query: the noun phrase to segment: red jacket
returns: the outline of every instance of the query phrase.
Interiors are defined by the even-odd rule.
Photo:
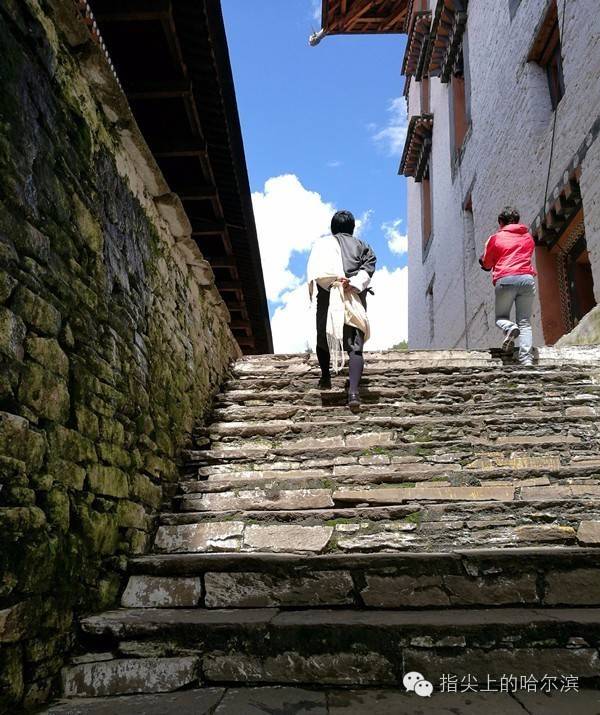
[[[483,255],[479,261],[485,270],[492,270],[492,278],[494,286],[499,279],[507,276],[528,274],[533,276],[537,275],[531,261],[535,246],[534,241],[526,226],[521,224],[508,224],[490,237],[486,243]]]

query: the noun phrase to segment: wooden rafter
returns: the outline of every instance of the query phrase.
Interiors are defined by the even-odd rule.
[[[326,34],[400,33],[404,32],[408,0],[324,0],[323,9],[322,26]]]

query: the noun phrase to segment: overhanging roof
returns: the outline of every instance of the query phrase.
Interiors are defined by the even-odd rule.
[[[219,0],[88,0],[120,82],[126,94],[135,118],[171,190],[179,195],[192,225],[194,239],[213,268],[217,286],[231,313],[231,328],[243,351],[267,353],[273,350],[266,296],[233,80]]]
[[[432,145],[433,117],[432,113],[412,116],[407,131],[407,136],[399,169],[399,174],[409,177],[413,177],[415,181],[419,182],[426,178],[428,163]]]
[[[407,13],[408,0],[323,0],[322,7],[322,28],[326,35],[340,34],[401,33],[405,31],[404,29]]]

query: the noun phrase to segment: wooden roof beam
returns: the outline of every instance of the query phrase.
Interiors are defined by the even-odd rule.
[[[182,98],[191,96],[192,92],[191,82],[187,79],[173,80],[169,82],[149,83],[145,85],[136,84],[136,89],[126,92],[129,99],[137,100],[152,99],[163,99]]]
[[[127,4],[120,0],[104,0],[96,9],[96,3],[94,3],[94,14],[97,19],[102,22],[132,22],[161,20],[171,15],[172,5],[171,0],[128,0]]]

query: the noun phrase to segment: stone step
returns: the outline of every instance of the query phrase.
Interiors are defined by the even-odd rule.
[[[581,688],[560,691],[562,681],[557,681],[559,689],[547,694],[539,684],[539,692],[528,692],[517,680],[515,692],[478,692],[462,692],[459,680],[456,692],[438,692],[443,685],[439,682],[434,683],[433,704],[424,711],[415,704],[415,694],[402,688],[365,688],[350,690],[346,688],[310,689],[306,687],[264,686],[228,688],[210,687],[167,693],[123,696],[114,698],[78,699],[57,703],[48,710],[49,715],[114,715],[118,713],[142,713],[146,715],[166,715],[170,713],[181,715],[267,715],[276,713],[306,715],[411,715],[426,712],[430,715],[457,713],[463,715],[531,715],[590,715],[598,712],[598,694],[596,690]],[[546,690],[552,681],[548,680],[544,686]]]
[[[431,398],[420,401],[412,394],[411,401],[375,402],[368,406],[368,415],[397,417],[427,415],[432,418],[442,415],[456,414],[458,407],[463,415],[492,416],[496,414],[506,414],[506,391],[493,395],[481,395],[479,399],[473,400],[471,396],[441,396],[437,401]],[[269,420],[318,421],[348,417],[345,393],[340,392],[334,404],[310,405],[295,403],[286,396],[273,405],[237,405],[215,409],[211,417],[218,422],[268,421]],[[521,408],[534,408],[543,412],[553,412],[559,407],[563,415],[568,408],[586,408],[595,406],[600,400],[600,385],[587,393],[571,395],[570,393],[536,396],[532,393],[527,395],[510,395],[511,406]]]
[[[461,476],[452,474],[452,481],[441,480],[417,482],[365,482],[357,484],[350,481],[312,488],[306,488],[293,485],[289,489],[275,483],[267,488],[253,487],[231,491],[195,493],[184,495],[177,503],[182,511],[212,512],[310,510],[321,509],[347,503],[401,503],[407,501],[442,501],[471,500],[484,501],[497,499],[496,495],[513,495],[515,499],[545,501],[558,498],[600,497],[600,479],[552,481],[545,477],[522,479],[474,480],[467,474],[461,484]]]
[[[573,462],[561,464],[559,457],[533,457],[528,460],[521,458],[514,464],[525,464],[524,468],[506,466],[496,467],[491,460],[489,465],[479,462],[483,468],[475,468],[459,463],[399,462],[395,463],[330,465],[319,469],[306,469],[274,470],[264,469],[219,471],[205,475],[197,479],[191,478],[180,483],[182,494],[174,497],[185,511],[188,504],[198,500],[203,495],[218,495],[228,491],[232,497],[249,498],[248,491],[263,490],[255,495],[259,499],[268,495],[269,501],[278,499],[278,492],[296,490],[317,490],[352,485],[356,486],[410,484],[421,487],[434,486],[497,486],[507,481],[519,486],[545,486],[580,483],[591,484],[600,477],[600,462],[590,463]],[[478,464],[478,460],[472,460],[471,464]]]
[[[512,608],[400,610],[314,609],[291,610],[267,609],[122,609],[83,619],[80,626],[87,635],[101,637],[119,659],[133,659],[137,655],[141,661],[164,657],[199,658],[198,677],[205,684],[240,683],[363,685],[401,686],[403,674],[414,670],[434,681],[446,673],[469,674],[483,682],[510,674],[530,675],[537,678],[567,674],[580,678],[599,680],[600,670],[598,647],[600,640],[600,608],[539,608],[517,607]],[[77,680],[77,670],[68,676]],[[179,686],[175,676],[172,690]]]
[[[438,393],[455,392],[459,394],[490,395],[505,393],[515,395],[522,391],[526,394],[536,386],[549,390],[568,392],[584,392],[589,388],[596,387],[598,380],[598,369],[564,374],[556,371],[539,372],[533,377],[531,372],[506,372],[496,373],[482,372],[474,375],[470,370],[460,373],[447,372],[384,374],[366,373],[361,381],[361,391],[366,400],[371,397],[390,398],[413,394],[423,400]],[[301,377],[287,378],[246,377],[227,381],[216,403],[225,402],[232,403],[246,399],[280,399],[288,393],[294,402],[308,400],[314,404],[321,400],[331,400],[344,391],[348,375],[343,373],[332,377],[332,389],[322,390],[318,388],[319,371]]]
[[[460,550],[435,553],[421,552],[389,554],[308,555],[251,553],[152,555],[135,559],[131,565],[132,574],[120,604],[127,608],[235,608],[343,606],[361,608],[394,608],[398,609],[496,607],[515,605],[542,606],[600,606],[600,548],[554,547]]]
[[[209,449],[183,450],[182,457],[186,463],[188,471],[200,467],[219,465],[242,466],[246,469],[258,463],[263,468],[268,464],[298,463],[298,468],[318,468],[329,465],[337,459],[358,459],[365,456],[386,455],[391,458],[413,456],[442,457],[456,452],[469,457],[469,452],[476,457],[500,452],[507,456],[514,452],[530,451],[535,455],[550,449],[574,458],[589,459],[600,459],[600,445],[585,436],[564,435],[559,432],[539,435],[506,435],[423,440],[416,439],[412,442],[396,442],[389,430],[353,435],[349,438],[312,438],[280,443],[258,444],[249,441],[242,446],[222,443]]]
[[[504,434],[518,433],[547,434],[555,433],[558,426],[565,435],[576,429],[583,430],[592,437],[598,437],[597,420],[600,410],[589,405],[544,411],[534,408],[514,409],[497,414],[483,415],[443,415],[434,420],[428,415],[409,416],[373,415],[367,412],[359,415],[348,413],[320,421],[306,420],[299,422],[287,419],[249,420],[238,422],[213,422],[206,430],[213,444],[220,440],[232,441],[253,438],[266,438],[291,439],[321,435],[331,440],[340,439],[346,435],[364,441],[363,430],[371,430],[385,433],[389,444],[398,439],[406,441],[421,441],[460,435],[500,432]]]
[[[441,503],[414,502],[396,505],[321,509],[309,511],[262,511],[235,513],[190,513],[163,514],[154,542],[154,550],[163,553],[258,552],[334,553],[404,551],[451,551],[456,548],[493,547],[501,548],[544,544],[593,545],[598,543],[595,525],[600,521],[600,499],[574,497],[547,501],[461,501]]]

